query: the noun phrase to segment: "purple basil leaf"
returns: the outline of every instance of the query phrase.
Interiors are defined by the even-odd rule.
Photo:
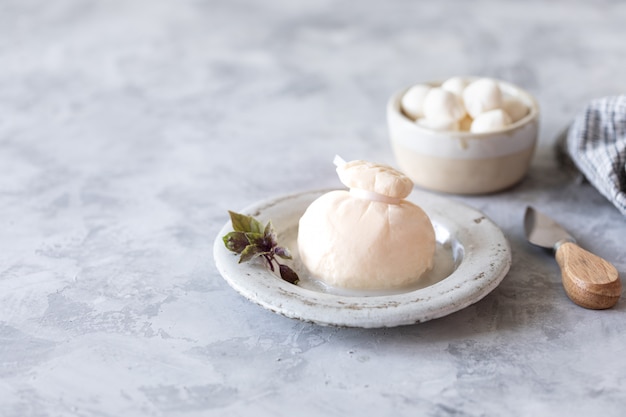
[[[284,259],[292,259],[292,256],[290,252],[287,248],[281,247],[275,247],[273,250],[274,254]]]
[[[295,271],[292,270],[289,266],[280,264],[279,267],[281,278],[286,281],[290,283],[295,285],[299,282],[299,278]]]
[[[271,221],[269,221],[266,226],[264,232],[264,236],[268,244],[272,247],[277,246],[277,236],[273,229],[273,227]]]

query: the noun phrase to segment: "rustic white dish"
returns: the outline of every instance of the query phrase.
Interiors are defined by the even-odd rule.
[[[500,229],[481,212],[447,198],[418,190],[414,191],[408,199],[421,206],[430,217],[436,231],[438,244],[434,270],[419,286],[390,293],[344,291],[328,287],[310,277],[298,260],[296,240],[299,219],[310,203],[328,190],[321,190],[285,196],[257,203],[241,211],[264,222],[272,220],[280,244],[289,247],[294,257],[288,264],[299,274],[301,281],[297,286],[282,280],[261,262],[238,263],[238,256],[225,248],[221,237],[233,229],[229,221],[220,231],[214,242],[214,258],[217,268],[228,284],[250,301],[284,316],[323,325],[370,328],[389,327],[419,323],[444,316],[462,309],[480,300],[495,288],[505,276],[511,266],[511,254],[508,242]]]

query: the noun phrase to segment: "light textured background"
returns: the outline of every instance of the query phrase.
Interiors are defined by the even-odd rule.
[[[499,416],[621,416],[626,405],[626,300],[610,311],[588,311],[569,303],[560,285],[558,268],[548,253],[529,246],[523,239],[521,223],[524,206],[530,203],[559,218],[585,246],[612,261],[624,277],[626,221],[599,193],[559,169],[551,152],[554,139],[589,99],[626,91],[626,4],[619,1],[365,1],[139,0],[84,1],[0,0],[0,416],[344,416],[348,415]],[[542,108],[540,145],[527,179],[514,189],[494,195],[459,199],[483,211],[501,226],[511,242],[514,264],[503,283],[482,301],[462,311],[422,325],[376,330],[324,328],[280,317],[244,300],[223,281],[212,263],[212,243],[229,209],[238,210],[260,199],[339,184],[330,163],[334,155],[393,163],[385,125],[384,103],[394,91],[415,82],[462,74],[494,76],[520,85],[535,94]]]

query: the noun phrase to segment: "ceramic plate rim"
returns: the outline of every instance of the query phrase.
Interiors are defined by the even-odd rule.
[[[511,253],[508,241],[498,226],[484,214],[476,209],[454,200],[421,190],[415,190],[407,199],[421,206],[431,218],[434,225],[446,228],[463,247],[464,256],[454,272],[436,284],[420,289],[392,295],[368,296],[345,296],[315,291],[290,284],[280,279],[262,264],[251,262],[239,264],[237,255],[227,250],[224,245],[221,237],[233,229],[229,221],[221,228],[214,242],[214,259],[217,269],[230,286],[247,299],[267,309],[287,317],[324,325],[370,328],[389,327],[419,323],[448,315],[477,302],[497,287],[511,267]],[[329,190],[325,189],[290,194],[257,202],[239,211],[263,219],[264,214],[272,210],[303,212],[311,201]],[[271,218],[276,229],[284,230],[294,224],[282,225],[279,218]]]

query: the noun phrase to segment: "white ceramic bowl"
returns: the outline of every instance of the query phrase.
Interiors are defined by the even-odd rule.
[[[526,104],[529,109],[527,116],[501,130],[487,133],[473,133],[466,131],[436,131],[420,126],[404,114],[401,109],[400,100],[408,87],[394,94],[389,101],[387,107],[387,116],[391,145],[400,169],[422,188],[454,194],[478,194],[494,192],[508,188],[521,181],[527,172],[535,149],[539,124],[539,108],[537,102],[529,93],[514,85],[498,80],[503,94],[518,98]],[[439,82],[426,83],[433,86],[439,86]]]

